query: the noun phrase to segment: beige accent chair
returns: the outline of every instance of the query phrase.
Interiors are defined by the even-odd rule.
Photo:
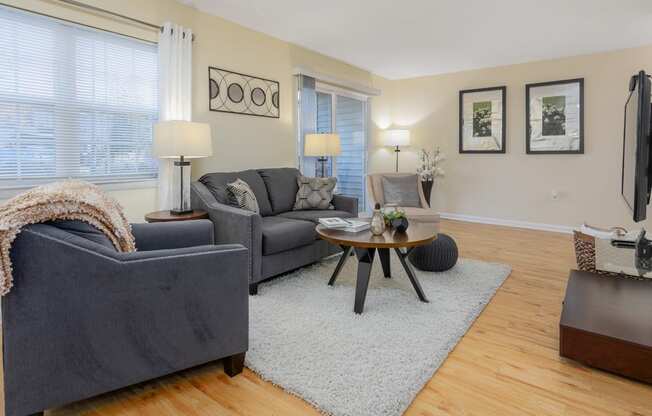
[[[400,207],[406,214],[409,220],[425,222],[439,222],[440,218],[439,214],[429,206],[424,195],[422,184],[417,175],[412,173],[378,173],[367,175],[367,186],[369,199],[372,209],[378,202],[381,207],[385,207],[384,194],[382,179],[384,177],[395,177],[414,176],[417,183],[417,187],[419,194],[419,199],[421,203],[421,207]]]

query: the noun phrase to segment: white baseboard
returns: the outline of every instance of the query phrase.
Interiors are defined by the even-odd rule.
[[[439,214],[441,218],[461,221],[478,223],[505,226],[509,227],[548,231],[569,234],[573,232],[574,227],[559,225],[547,224],[513,220],[500,219],[451,213],[442,213]]]

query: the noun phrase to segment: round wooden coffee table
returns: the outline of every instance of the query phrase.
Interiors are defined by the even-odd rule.
[[[386,230],[383,235],[375,236],[368,230],[356,233],[351,233],[339,230],[329,229],[319,224],[316,229],[319,237],[333,244],[341,246],[344,251],[328,283],[329,285],[333,285],[353,249],[358,259],[358,264],[354,312],[360,314],[363,310],[375,253],[378,252],[385,278],[391,278],[390,263],[390,249],[394,249],[406,273],[420,300],[424,303],[428,301],[412,268],[406,259],[413,248],[430,243],[437,238],[438,230],[438,223],[430,223],[412,222],[406,232],[400,233],[390,229]]]

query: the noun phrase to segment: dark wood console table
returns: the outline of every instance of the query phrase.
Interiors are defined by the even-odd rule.
[[[598,275],[593,273],[571,270],[569,278],[560,323],[560,355],[603,370],[648,383],[652,383],[652,281]]]

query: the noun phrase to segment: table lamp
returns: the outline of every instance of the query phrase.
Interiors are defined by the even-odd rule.
[[[160,158],[170,158],[179,159],[174,161],[175,170],[173,176],[173,194],[179,195],[174,200],[173,206],[170,212],[174,215],[180,215],[192,212],[190,204],[190,162],[185,159],[207,157],[212,155],[212,146],[210,124],[176,120],[157,122],[154,127],[153,154]]]
[[[325,177],[325,163],[328,159],[327,156],[338,156],[341,152],[340,137],[338,134],[324,133],[316,133],[314,134],[308,134],[305,136],[304,151],[304,156],[309,156],[318,157],[317,161],[321,163],[321,177]]]
[[[391,129],[383,131],[383,141],[385,146],[390,146],[395,147],[396,159],[396,172],[398,172],[399,165],[398,164],[398,159],[400,150],[399,146],[409,146],[410,142],[410,131],[405,129]]]

